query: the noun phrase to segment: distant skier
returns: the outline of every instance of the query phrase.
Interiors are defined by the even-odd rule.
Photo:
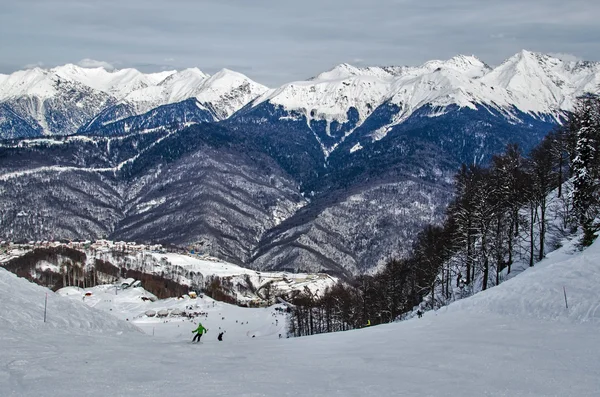
[[[417,312],[418,319],[419,317],[420,319],[423,315],[424,314],[422,310],[421,312],[420,308]]]
[[[222,333],[219,333],[217,338],[220,342],[221,341],[223,340],[223,336],[224,332],[220,332]]]
[[[208,331],[207,329],[203,327],[203,325],[199,322],[198,324],[198,328],[191,333],[196,333],[196,334],[193,339],[193,342],[196,342],[196,337],[198,342],[199,342],[202,335]]]

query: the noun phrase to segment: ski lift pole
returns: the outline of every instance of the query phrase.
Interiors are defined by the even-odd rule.
[[[47,300],[48,296],[47,292],[45,297],[44,314],[44,323],[46,322],[47,314]]]

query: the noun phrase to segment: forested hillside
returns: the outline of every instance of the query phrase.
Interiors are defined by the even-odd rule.
[[[418,234],[409,256],[390,261],[376,275],[361,275],[348,285],[338,284],[321,297],[302,296],[293,302],[299,307],[289,331],[297,336],[342,330],[391,321],[411,313],[435,310],[451,302],[497,285],[510,278],[516,267],[519,272],[525,267],[532,267],[569,239],[578,238],[577,246],[581,249],[593,243],[600,228],[600,98],[590,96],[580,99],[568,122],[551,133],[526,156],[515,143],[507,146],[504,152],[494,156],[490,166],[464,165],[455,176],[455,193],[441,225],[428,225]]]

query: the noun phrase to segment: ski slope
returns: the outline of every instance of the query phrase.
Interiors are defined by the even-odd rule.
[[[44,324],[41,317],[46,289],[30,284],[0,269],[0,396],[163,396],[167,395],[248,396],[436,396],[449,395],[472,396],[597,396],[600,392],[600,337],[597,307],[600,301],[600,241],[581,254],[567,245],[532,268],[498,286],[434,312],[427,312],[423,318],[358,330],[290,339],[259,335],[254,338],[242,337],[244,331],[235,331],[219,317],[243,317],[249,320],[248,329],[267,329],[273,320],[272,309],[240,309],[216,303],[207,298],[196,301],[209,316],[201,321],[209,330],[200,344],[190,344],[194,324],[183,322],[151,323],[141,317],[120,323],[115,319],[145,310],[135,296],[145,292],[131,290],[112,302],[105,302],[112,291],[97,290],[95,300],[81,300],[77,289],[61,291],[65,296],[54,295],[49,306],[49,322]],[[191,302],[191,299],[158,301],[154,305],[173,307]],[[227,328],[223,343],[216,340],[218,326]],[[567,292],[569,308],[564,305],[563,286]],[[114,320],[106,314],[112,308]],[[155,337],[148,332],[154,326]]]
[[[250,339],[280,339],[279,334],[286,337],[286,318],[283,305],[277,305],[267,308],[245,308],[217,301],[207,296],[192,299],[187,295],[181,298],[172,298],[154,301],[141,299],[141,297],[155,297],[140,287],[136,288],[120,289],[112,285],[104,285],[91,288],[66,287],[59,290],[57,294],[106,312],[132,324],[147,334],[155,337],[172,341],[192,340],[192,331],[200,321],[209,331],[205,338],[215,342],[219,332],[224,332],[224,341],[242,341]],[[146,316],[147,311],[158,313],[163,310],[169,311],[169,315],[163,318]],[[174,310],[197,315],[192,317],[171,314]]]

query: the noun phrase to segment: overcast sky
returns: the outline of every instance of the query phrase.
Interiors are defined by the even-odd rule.
[[[167,0],[0,0],[0,73],[8,73],[34,65],[49,67],[67,63],[78,63],[85,65],[106,64],[117,68],[134,67],[145,72],[196,67],[211,74],[223,68],[236,70],[266,85],[275,86],[289,81],[304,79],[344,62],[358,65],[417,65],[432,59],[446,59],[458,54],[474,55],[493,66],[522,49],[548,53],[570,54],[588,60],[600,60],[600,0],[295,0]]]

